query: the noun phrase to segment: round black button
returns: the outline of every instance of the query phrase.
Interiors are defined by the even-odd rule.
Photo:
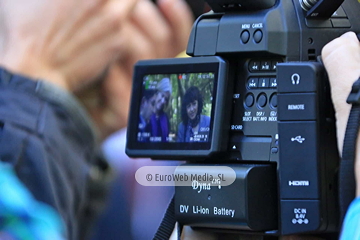
[[[277,108],[277,94],[276,93],[274,94],[270,97],[270,106],[274,108]]]
[[[261,94],[260,94],[257,100],[257,103],[260,108],[261,108],[265,107],[267,102],[267,98],[265,94],[263,93]]]
[[[241,34],[240,38],[241,38],[242,43],[246,44],[249,40],[250,38],[250,34],[248,30],[244,30]]]
[[[253,106],[254,102],[254,97],[252,93],[250,93],[246,96],[245,101],[245,106],[249,108]]]
[[[263,34],[261,30],[256,30],[254,34],[254,40],[256,43],[260,43],[263,37]]]

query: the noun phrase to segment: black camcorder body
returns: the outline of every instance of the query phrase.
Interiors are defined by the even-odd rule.
[[[175,186],[175,212],[177,221],[184,225],[221,231],[274,236],[294,234],[330,234],[336,237],[339,232],[338,181],[339,154],[337,150],[334,112],[330,95],[330,88],[326,73],[319,56],[324,45],[347,31],[360,32],[360,3],[356,0],[207,0],[213,11],[200,16],[193,26],[186,53],[192,58],[166,59],[141,61],[135,65],[126,152],[130,157],[148,157],[159,160],[185,160],[187,166],[207,167],[224,166],[230,167],[236,174],[235,182],[227,186],[221,186],[221,181],[226,181],[226,176],[218,181],[199,183],[200,178],[194,178],[192,186]],[[184,172],[184,168],[180,168],[173,174],[195,176],[197,171]]]

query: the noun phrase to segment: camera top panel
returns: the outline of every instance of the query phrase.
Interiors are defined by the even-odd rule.
[[[257,10],[267,9],[274,6],[276,2],[276,0],[206,0],[214,12],[225,12],[236,11]]]

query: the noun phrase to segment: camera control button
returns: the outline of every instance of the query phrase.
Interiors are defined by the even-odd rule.
[[[259,87],[262,88],[267,88],[269,87],[269,83],[270,79],[268,78],[259,78]]]
[[[341,6],[340,7],[340,8],[335,11],[331,17],[334,18],[347,18],[347,16],[345,12]]]
[[[254,95],[251,93],[250,93],[246,96],[245,101],[245,106],[249,108],[253,106],[254,102]]]
[[[283,62],[279,60],[274,60],[276,61],[272,61],[271,64],[271,69],[272,71],[276,71],[277,69],[277,64]]]
[[[260,61],[256,61],[252,60],[251,62],[250,60],[249,67],[249,71],[252,72],[260,71],[260,63],[261,65]]]
[[[273,88],[277,88],[277,79],[275,78],[270,78],[270,87]]]
[[[248,82],[247,84],[248,88],[252,89],[250,88],[258,88],[258,84],[259,80],[258,78],[250,78],[249,77]]]
[[[331,19],[332,24],[334,28],[350,28],[351,26],[350,22],[349,20],[344,18],[339,18],[341,19]]]
[[[241,34],[240,37],[243,44],[249,43],[248,42],[250,38],[250,34],[248,30],[244,30]]]
[[[273,108],[277,108],[278,103],[277,102],[277,94],[276,93],[274,94],[270,97],[270,106]]]
[[[271,69],[271,61],[262,61],[261,64],[261,71],[270,71]]]
[[[259,95],[257,100],[257,104],[260,108],[264,108],[266,106],[267,102],[267,98],[265,94],[263,93]]]
[[[260,43],[263,37],[263,32],[260,30],[256,30],[254,33],[253,37],[255,42],[256,43]]]
[[[330,19],[324,19],[326,20],[320,19],[307,19],[306,17],[305,22],[306,20],[306,25],[310,28],[332,28],[332,25]]]

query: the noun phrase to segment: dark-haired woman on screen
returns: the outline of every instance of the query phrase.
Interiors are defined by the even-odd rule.
[[[186,92],[183,98],[181,108],[181,117],[182,121],[179,125],[178,130],[177,142],[206,142],[209,140],[210,122],[210,116],[202,115],[203,103],[203,99],[201,94],[198,88],[192,85]]]

